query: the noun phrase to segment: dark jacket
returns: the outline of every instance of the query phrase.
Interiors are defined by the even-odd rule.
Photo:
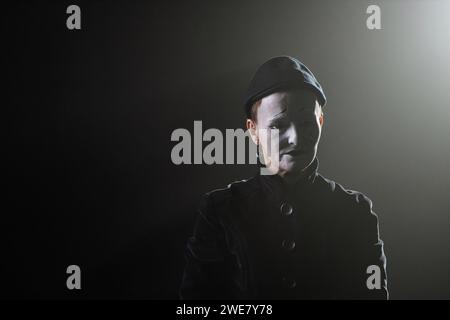
[[[187,261],[180,290],[180,298],[185,299],[387,299],[386,261],[379,233],[377,216],[372,210],[372,201],[362,193],[344,188],[339,184],[325,178],[317,172],[318,162],[316,158],[294,187],[286,187],[279,176],[266,176],[258,175],[250,179],[232,183],[226,188],[212,191],[205,195],[201,204],[193,235],[188,241],[186,251]],[[367,282],[374,270],[367,267],[378,266],[381,288],[368,289]]]

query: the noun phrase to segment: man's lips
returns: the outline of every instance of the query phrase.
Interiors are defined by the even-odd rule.
[[[299,149],[294,149],[296,150],[292,150],[284,154],[288,154],[292,156],[297,156],[302,154],[304,152]]]

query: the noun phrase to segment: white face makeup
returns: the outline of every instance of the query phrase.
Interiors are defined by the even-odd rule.
[[[321,133],[321,126],[322,116],[320,106],[312,92],[305,90],[294,90],[296,91],[277,92],[263,98],[260,105],[257,110],[256,129],[255,133],[257,140],[261,142],[261,147],[265,160],[270,154],[268,151],[267,144],[262,142],[266,141],[267,129],[279,129],[279,155],[278,174],[288,180],[294,179],[300,175],[302,171],[310,165],[316,156]],[[278,143],[274,141],[270,143]]]

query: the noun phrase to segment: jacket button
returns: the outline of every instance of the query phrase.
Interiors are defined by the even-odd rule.
[[[282,248],[283,248],[288,251],[290,251],[294,250],[294,249],[296,245],[295,241],[293,240],[283,240],[282,243]]]
[[[285,277],[283,277],[282,281],[283,285],[285,288],[294,289],[297,285],[296,281],[293,279]]]
[[[287,216],[291,215],[293,211],[293,209],[291,205],[287,203],[282,203],[280,207],[280,212],[281,210],[282,215]]]

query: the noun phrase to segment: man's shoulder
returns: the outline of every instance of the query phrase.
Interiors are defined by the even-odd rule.
[[[259,185],[256,177],[251,177],[251,178],[239,180],[234,181],[228,184],[226,187],[214,189],[208,192],[203,195],[203,199],[211,205],[216,206],[222,206],[228,204],[232,198],[245,198],[255,193],[259,189]]]
[[[203,194],[198,206],[198,210],[200,217],[206,221],[211,225],[219,226],[233,218],[236,213],[237,215],[240,211],[236,209],[235,205],[238,204],[241,206],[248,202],[245,200],[247,199],[258,190],[258,182],[256,176],[248,179],[240,180],[229,183],[226,187],[212,190]]]
[[[335,230],[345,231],[345,239],[352,241],[356,237],[370,243],[374,244],[378,244],[382,243],[379,237],[379,229],[378,231],[379,221],[378,216],[373,210],[373,204],[371,199],[366,195],[359,191],[347,188],[336,182],[319,175],[316,181],[323,192],[327,193],[328,197],[318,205],[323,211],[330,213],[327,217],[332,220],[332,224]],[[328,201],[328,204],[323,203]]]
[[[365,194],[363,192],[352,189],[345,186],[320,174],[318,174],[315,180],[315,185],[320,191],[320,195],[325,195],[332,205],[340,204],[346,207],[353,207],[353,208],[371,212],[372,208],[372,200]]]

